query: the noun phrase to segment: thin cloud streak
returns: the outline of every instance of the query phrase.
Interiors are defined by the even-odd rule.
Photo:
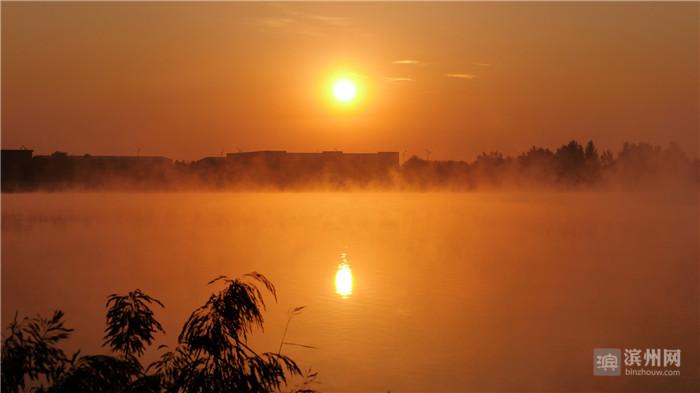
[[[421,66],[425,66],[425,63],[422,62],[418,60],[407,59],[403,59],[401,60],[397,60],[392,62],[392,64],[410,65]]]
[[[471,74],[459,73],[449,73],[445,74],[445,76],[450,78],[465,79],[472,79],[476,78],[476,75]]]

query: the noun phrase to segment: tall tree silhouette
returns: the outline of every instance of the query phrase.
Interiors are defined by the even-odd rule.
[[[584,179],[584,171],[585,155],[583,147],[576,141],[572,140],[567,144],[562,146],[556,151],[555,156],[558,167],[558,172],[560,180],[571,183],[578,183]]]
[[[597,149],[591,139],[587,144],[585,148],[584,153],[585,179],[589,182],[594,182],[598,180],[600,175],[601,165],[600,157]]]

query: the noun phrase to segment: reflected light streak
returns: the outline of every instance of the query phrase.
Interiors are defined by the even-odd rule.
[[[341,253],[341,262],[338,266],[335,278],[336,293],[345,299],[352,295],[353,279],[352,272],[350,266],[347,261],[345,253]]]

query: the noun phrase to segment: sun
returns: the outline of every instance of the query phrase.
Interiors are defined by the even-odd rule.
[[[338,101],[342,103],[349,103],[355,100],[357,93],[357,88],[355,83],[351,80],[346,78],[342,78],[337,80],[333,82],[332,91],[334,98]]]

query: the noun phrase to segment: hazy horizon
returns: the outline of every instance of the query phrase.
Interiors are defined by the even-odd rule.
[[[460,159],[450,159],[437,156],[430,150],[426,150],[412,154],[405,150],[391,149],[378,151],[331,149],[308,150],[270,149],[241,150],[223,151],[207,156],[195,157],[188,159],[161,155],[149,154],[140,150],[133,152],[110,152],[99,154],[88,151],[65,151],[57,149],[49,149],[45,151],[38,151],[30,146],[21,145],[17,147],[11,146],[1,146],[5,149],[16,150],[31,150],[34,156],[49,156],[55,153],[64,153],[70,156],[119,156],[164,157],[174,161],[195,162],[201,159],[211,157],[224,157],[229,154],[256,152],[316,153],[329,152],[336,152],[353,154],[358,153],[383,153],[388,152],[399,153],[401,163],[413,157],[425,160],[444,161],[455,161],[472,162],[484,153],[501,153],[506,157],[515,158],[526,153],[532,148],[546,149],[553,152],[572,141],[579,143],[584,146],[589,142],[593,142],[598,152],[602,153],[608,151],[613,154],[620,153],[625,143],[632,144],[647,144],[656,148],[666,149],[673,145],[678,146],[683,154],[688,155],[688,159],[695,160],[700,157],[691,154],[675,141],[670,141],[665,144],[656,144],[643,140],[625,141],[619,146],[608,147],[599,145],[593,139],[579,140],[572,139],[549,145],[544,145],[533,143],[522,150],[507,152],[496,150],[480,150],[472,157],[467,157]]]

